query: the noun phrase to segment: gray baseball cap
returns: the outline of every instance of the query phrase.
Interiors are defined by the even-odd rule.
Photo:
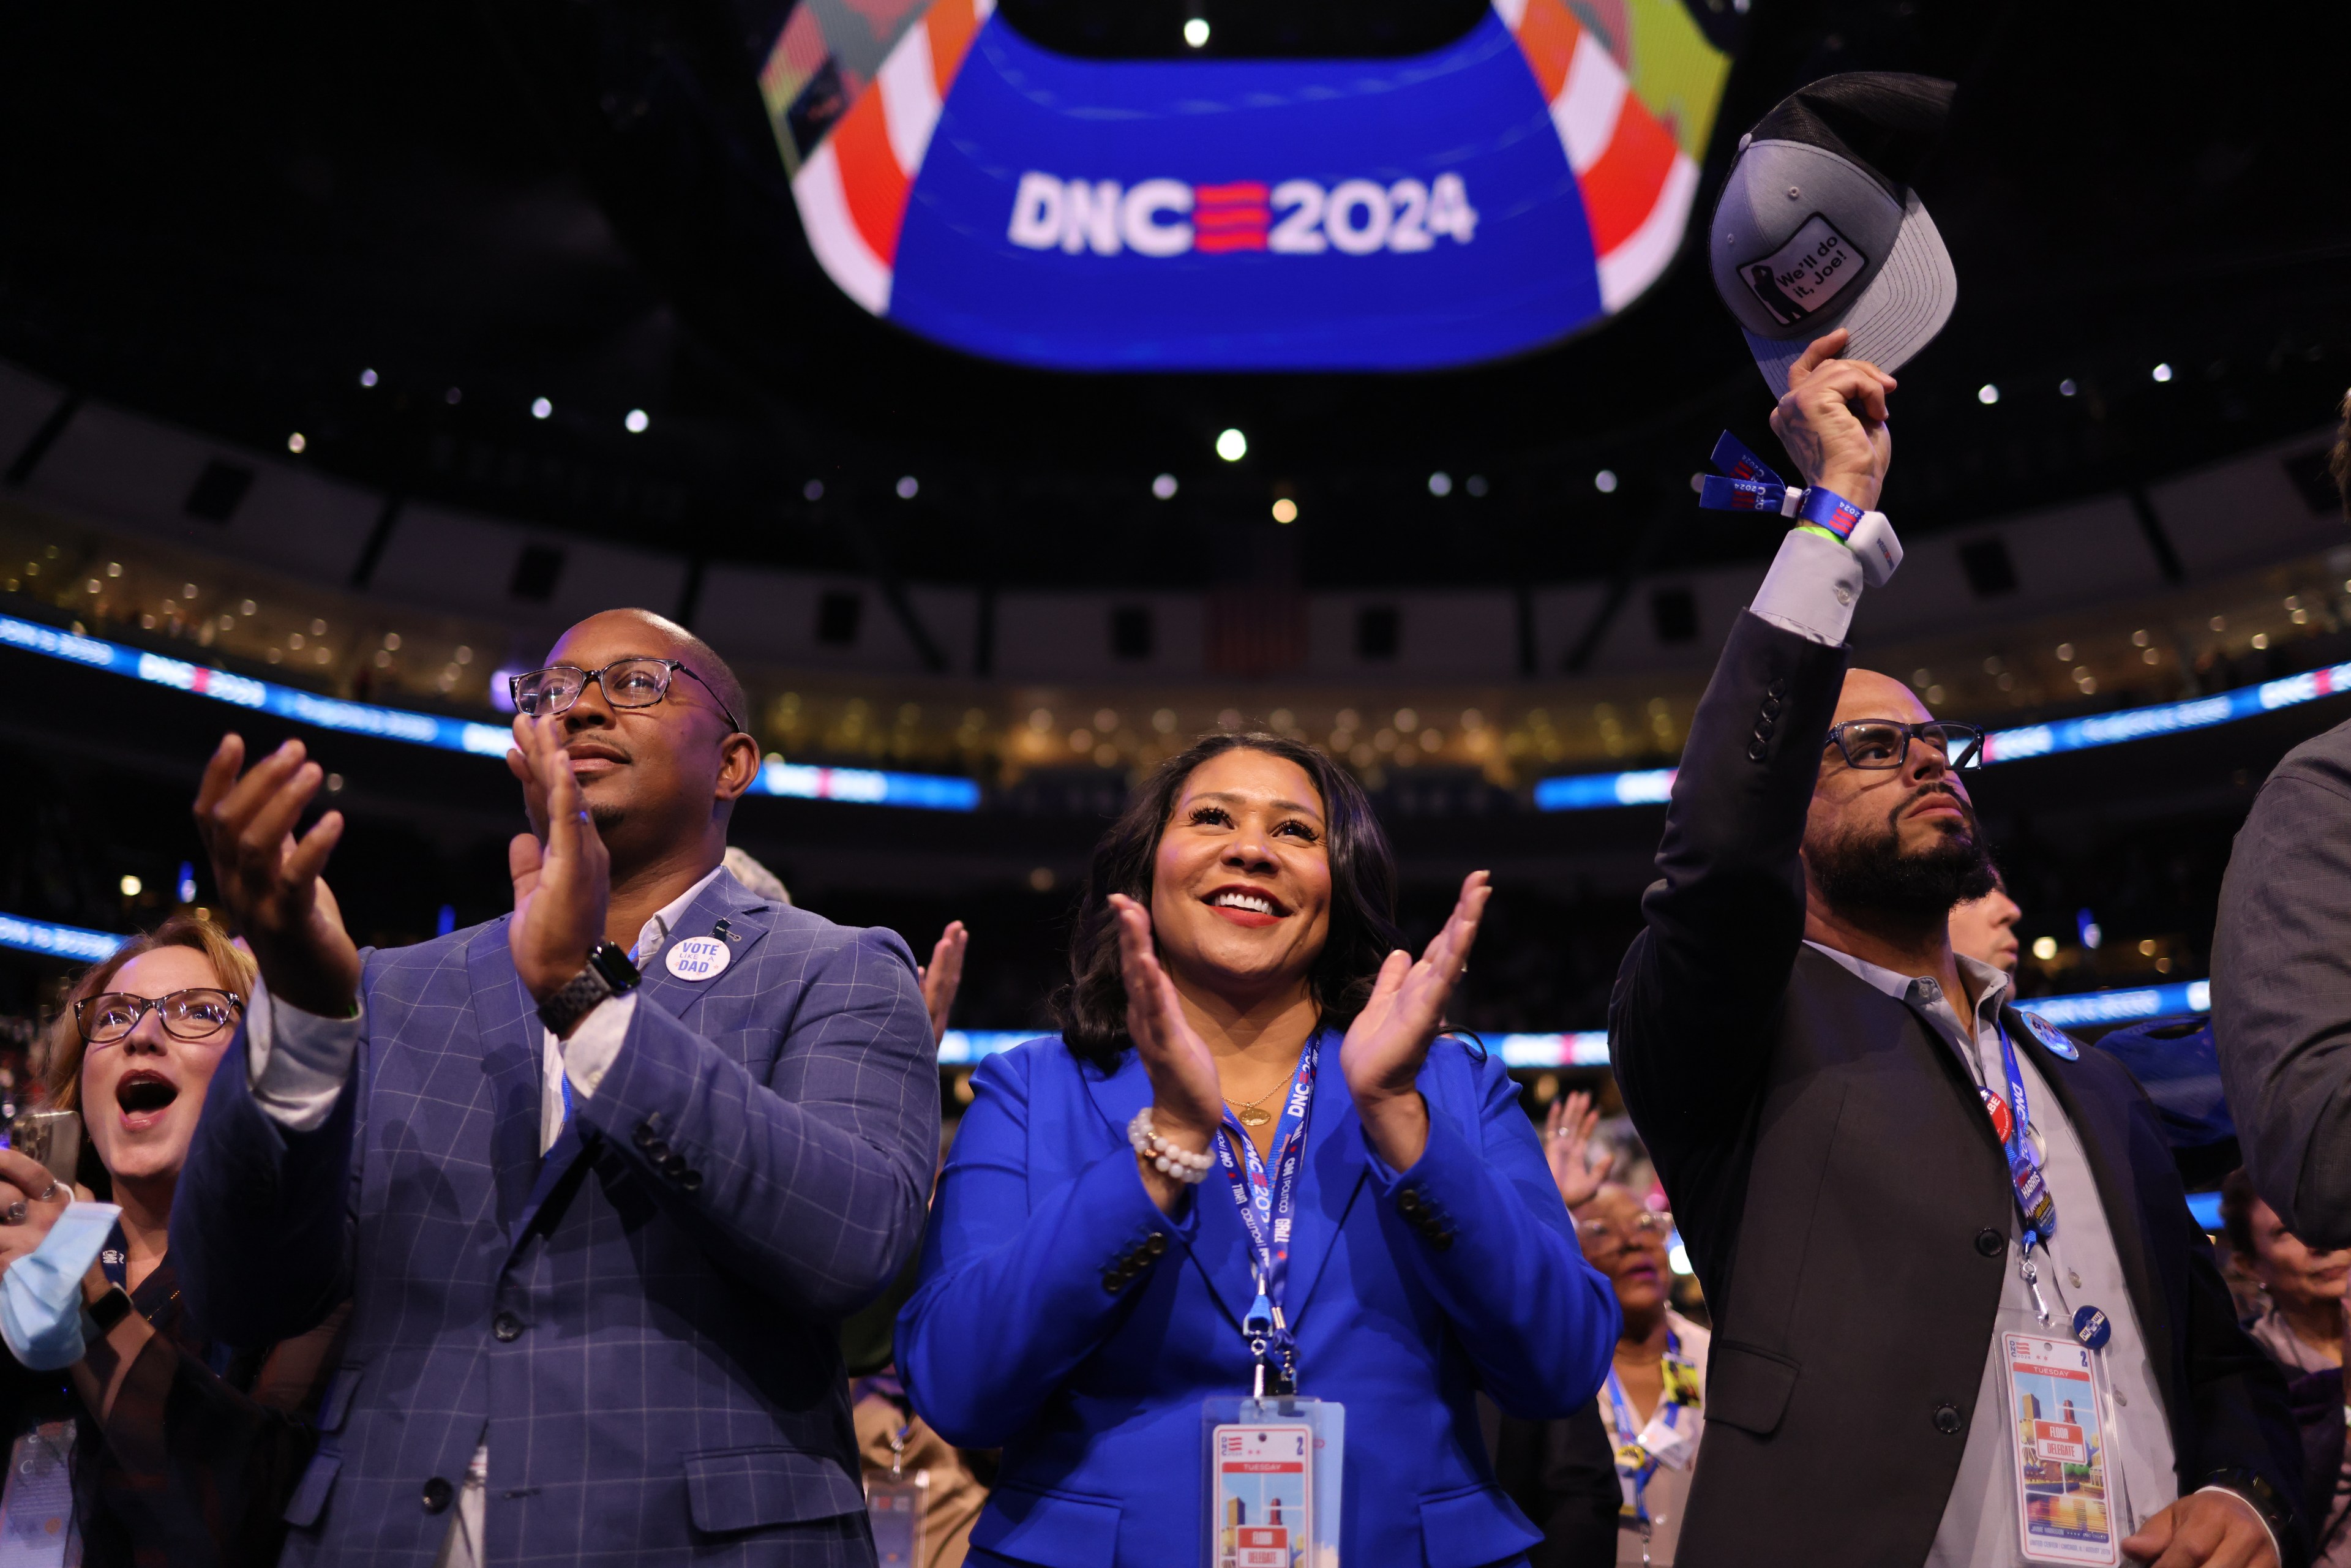
[[[1815,82],[1785,99],[1742,137],[1708,232],[1708,251],[1717,289],[1743,330],[1759,366],[1776,396],[1786,392],[1789,367],[1812,340],[1840,326],[1852,333],[1844,355],[1893,371],[1911,358],[1943,328],[1956,301],[1956,274],[1941,237],[1907,181],[1940,137],[1956,89],[1950,82],[1898,73],[1846,73]]]

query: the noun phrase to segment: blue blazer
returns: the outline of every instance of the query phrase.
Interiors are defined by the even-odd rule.
[[[676,929],[698,936],[725,917],[735,938],[729,967],[697,984],[650,965],[622,1050],[546,1158],[539,1156],[542,1030],[510,959],[506,920],[364,958],[366,1030],[354,1076],[324,1126],[295,1134],[266,1116],[249,1092],[242,1033],[212,1083],[172,1215],[172,1254],[196,1321],[229,1343],[257,1345],[316,1322],[336,1301],[353,1301],[348,1346],[321,1410],[322,1443],[288,1510],[288,1563],[429,1565],[450,1527],[453,1491],[487,1430],[486,1561],[493,1563],[865,1565],[873,1562],[837,1334],[838,1320],[881,1291],[914,1249],[936,1160],[938,1095],[932,1037],[908,950],[888,931],[854,930],[755,897],[725,873],[697,896]]]
[[[1125,1127],[1152,1096],[1144,1069],[1132,1051],[1110,1075],[1077,1061],[1059,1039],[1040,1039],[985,1061],[942,1179],[917,1291],[898,1320],[898,1362],[916,1409],[954,1444],[1005,1449],[998,1485],[971,1535],[972,1563],[1075,1568],[1189,1568],[1204,1562],[1203,1400],[1248,1393],[1253,1364],[1238,1324],[1255,1292],[1247,1235],[1220,1170],[1168,1217],[1146,1195]],[[1514,1084],[1499,1061],[1440,1040],[1418,1078],[1431,1114],[1426,1152],[1400,1176],[1373,1157],[1339,1069],[1337,1040],[1326,1034],[1290,1242],[1287,1316],[1297,1337],[1301,1391],[1347,1407],[1341,1556],[1347,1564],[1462,1568],[1518,1562],[1541,1535],[1497,1486],[1472,1402],[1481,1388],[1514,1416],[1562,1417],[1593,1398],[1608,1365],[1620,1319],[1610,1288],[1584,1260]]]

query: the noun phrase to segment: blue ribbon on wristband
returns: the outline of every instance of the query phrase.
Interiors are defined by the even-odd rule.
[[[1724,431],[1714,448],[1709,460],[1723,475],[1703,476],[1699,505],[1706,509],[1752,511],[1779,513],[1782,510],[1787,486],[1773,469],[1728,431]]]
[[[1864,516],[1863,510],[1843,497],[1818,486],[1808,488],[1796,514],[1799,520],[1824,528],[1842,541],[1849,541],[1851,534]]]

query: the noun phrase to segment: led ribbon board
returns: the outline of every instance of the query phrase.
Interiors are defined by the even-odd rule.
[[[1006,361],[1077,370],[1361,370],[1457,366],[1550,343],[1625,308],[1663,275],[1680,246],[1729,63],[1672,0],[1504,0],[1453,45],[1420,57],[1369,60],[1079,60],[1037,47],[993,14],[991,0],[932,0],[862,85],[825,47],[810,5],[794,9],[761,78],[810,247],[834,283],[865,308],[943,344]],[[814,99],[849,106],[816,133]]]

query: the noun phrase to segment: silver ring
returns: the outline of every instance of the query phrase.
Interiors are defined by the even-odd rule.
[[[41,1193],[35,1195],[33,1201],[46,1203],[54,1200],[60,1190],[60,1185],[53,1179]]]
[[[9,1203],[4,1213],[0,1213],[0,1218],[5,1218],[5,1223],[12,1226],[24,1223],[26,1218],[26,1205],[22,1199]]]

